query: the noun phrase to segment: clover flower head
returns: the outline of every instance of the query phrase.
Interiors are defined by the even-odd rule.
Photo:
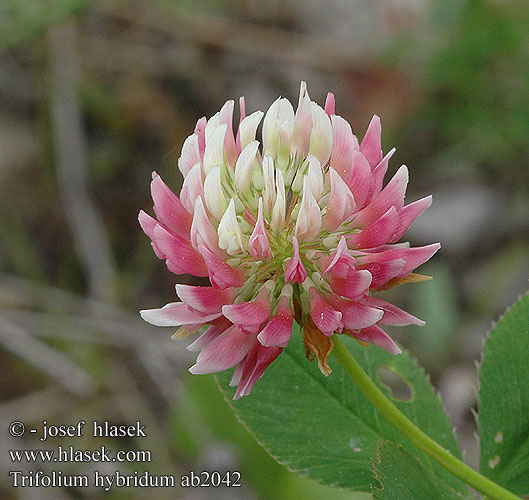
[[[373,117],[360,143],[346,120],[335,113],[334,96],[329,92],[324,109],[311,100],[302,81],[297,111],[286,98],[278,98],[265,113],[256,111],[246,116],[244,97],[240,99],[240,122],[235,135],[232,126],[234,100],[227,101],[217,114],[197,121],[194,133],[185,140],[178,165],[185,180],[178,198],[154,172],[151,187],[156,219],[141,211],[138,218],[158,257],[164,259],[170,272],[209,278],[211,286],[175,285],[179,300],[161,308],[141,311],[142,318],[157,326],[180,326],[173,337],[182,338],[201,331],[200,335],[187,349],[200,352],[190,372],[198,374],[218,372],[236,366],[231,385],[237,385],[234,400],[248,393],[290,340],[294,320],[301,326],[307,357],[315,356],[323,375],[331,372],[328,362],[333,334],[348,334],[362,343],[373,343],[397,355],[400,349],[380,326],[389,325],[424,324],[421,320],[372,294],[407,281],[418,281],[425,278],[411,272],[438,251],[439,244],[413,248],[407,243],[397,243],[411,224],[431,203],[431,196],[404,205],[409,170],[403,165],[383,188],[383,180],[394,149],[384,156],[381,147],[381,125],[378,116]],[[257,128],[262,121],[261,141],[256,140]]]

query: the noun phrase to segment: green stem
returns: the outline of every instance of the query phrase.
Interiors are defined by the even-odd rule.
[[[411,443],[438,462],[442,466],[469,485],[488,497],[492,500],[521,500],[519,497],[508,491],[496,483],[488,479],[469,467],[433,440],[411,422],[384,394],[370,378],[338,337],[333,335],[334,345],[333,353],[344,370],[364,395],[390,423],[394,425]]]

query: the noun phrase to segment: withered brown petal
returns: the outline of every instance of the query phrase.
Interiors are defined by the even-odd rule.
[[[173,339],[182,340],[187,338],[197,332],[195,331],[197,330],[186,330],[184,326],[182,326],[178,328],[178,330],[170,337]]]
[[[419,282],[433,279],[431,276],[424,275],[416,273],[410,273],[409,275],[403,278],[394,278],[390,280],[385,284],[378,288],[377,287],[377,291],[381,291],[388,290],[395,287],[406,283]]]
[[[362,346],[366,348],[370,348],[371,346],[372,345],[367,342],[363,341],[359,339],[355,336],[355,333],[349,330],[344,329],[342,333],[347,335],[355,340]],[[354,330],[357,332],[358,332],[358,330]]]
[[[307,359],[311,360],[315,358],[318,360],[318,367],[323,375],[328,376],[332,371],[328,363],[328,358],[334,346],[333,341],[318,329],[310,317],[308,317],[303,328],[303,340],[306,352]]]

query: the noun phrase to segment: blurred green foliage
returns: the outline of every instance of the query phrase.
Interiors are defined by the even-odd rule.
[[[490,182],[500,179],[510,187],[526,189],[529,185],[529,3],[521,1],[497,2],[481,0],[469,0],[454,12],[458,13],[457,21],[439,19],[441,32],[445,42],[435,49],[425,65],[425,104],[422,115],[425,127],[430,130],[433,150],[450,150],[461,161],[470,161],[479,165]],[[446,6],[439,14],[445,13]]]
[[[457,289],[450,268],[442,263],[434,262],[424,266],[420,270],[425,274],[435,278],[420,284],[421,291],[412,295],[410,308],[419,318],[427,320],[425,325],[419,329],[415,328],[409,328],[407,344],[412,353],[418,357],[420,366],[427,366],[430,374],[437,375],[449,362],[455,348],[457,348],[456,333],[460,320],[457,299]]]
[[[44,33],[50,26],[63,22],[72,17],[80,14],[100,0],[54,0],[47,2],[43,2],[36,0],[3,0],[0,4],[0,51],[10,48],[22,43],[28,43]]]

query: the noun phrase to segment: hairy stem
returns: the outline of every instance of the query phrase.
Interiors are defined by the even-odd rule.
[[[342,367],[351,379],[364,395],[390,423],[394,425],[412,444],[434,459],[442,466],[469,485],[485,495],[491,500],[522,500],[499,485],[483,476],[462,462],[428,436],[411,422],[384,394],[370,378],[338,337],[333,335],[334,345],[333,353]]]

